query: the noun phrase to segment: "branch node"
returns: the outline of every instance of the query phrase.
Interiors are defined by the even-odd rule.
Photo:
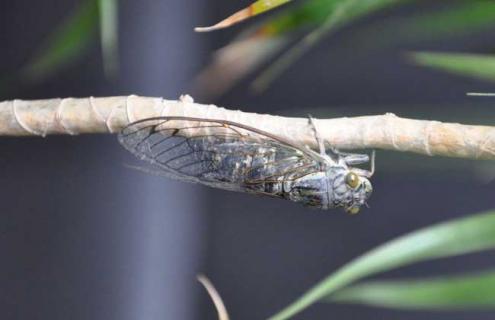
[[[93,111],[102,123],[104,123],[105,127],[106,127],[108,132],[110,133],[114,133],[114,132],[111,126],[110,127],[109,119],[111,119],[114,111],[114,107],[113,109],[112,107],[109,114],[106,119],[101,113],[94,103],[94,97],[93,96],[89,97],[89,102],[91,110]]]
[[[433,154],[431,151],[430,142],[430,138],[431,130],[433,126],[435,123],[435,121],[428,121],[425,126],[425,130],[424,134],[423,143],[425,151],[428,156],[433,156]]]
[[[396,140],[396,136],[393,123],[397,117],[395,114],[391,113],[387,113],[386,116],[386,131],[385,129],[386,135],[390,140],[393,147],[396,150],[402,151]]]
[[[134,122],[131,119],[130,107],[129,103],[129,99],[132,97],[134,97],[134,95],[130,95],[125,98],[125,106],[127,121],[129,123]]]
[[[179,101],[185,103],[194,103],[194,101],[193,97],[187,94],[184,94],[179,97]]]
[[[62,99],[59,105],[55,114],[55,120],[54,118],[55,123],[57,123],[63,128],[64,132],[65,132],[70,135],[76,135],[77,133],[72,130],[65,124],[64,125],[63,109],[64,111],[65,102],[68,100],[66,99]],[[46,134],[42,135],[45,136]]]
[[[490,148],[490,141],[495,146],[495,135],[493,135],[487,134],[487,135],[480,147],[478,152],[476,154],[476,159],[478,159],[482,157],[485,152],[491,155],[491,156],[495,156],[495,147],[494,147]]]
[[[15,120],[20,127],[21,127],[27,132],[32,135],[38,136],[42,136],[44,137],[42,133],[40,132],[38,132],[30,128],[27,124],[22,121],[17,109],[17,105],[19,101],[20,100],[14,99],[12,105],[12,110]]]

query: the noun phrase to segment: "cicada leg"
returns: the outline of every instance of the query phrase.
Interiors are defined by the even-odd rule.
[[[324,141],[321,137],[316,125],[315,119],[310,115],[308,115],[309,120],[309,124],[311,128],[313,131],[317,144],[319,148],[319,152],[322,159],[330,159],[338,164],[342,158],[343,153],[339,151],[329,143]],[[324,146],[326,142],[327,146]]]
[[[320,154],[323,158],[328,156],[338,162],[340,158],[343,159],[345,163],[349,166],[361,164],[365,163],[370,162],[370,170],[366,170],[357,168],[352,169],[359,174],[366,177],[372,177],[375,171],[375,158],[376,154],[375,150],[372,151],[371,156],[364,154],[357,154],[341,152],[329,144],[327,149],[325,146],[325,141],[322,139],[316,126],[315,119],[310,115],[308,115],[309,120],[309,124],[314,133],[315,138],[319,149]]]
[[[370,161],[370,170],[368,170],[357,168],[352,168],[352,171],[356,172],[358,175],[363,176],[369,178],[373,176],[375,172],[375,161],[376,153],[374,149],[371,154],[371,158],[367,155],[368,160],[366,161],[365,162],[369,161]],[[348,155],[344,157],[348,157],[353,156],[352,154]],[[355,156],[365,156],[363,155],[359,155],[354,155]],[[355,162],[354,162],[353,164],[360,164]],[[365,163],[361,162],[359,163]]]
[[[311,128],[313,131],[317,144],[319,148],[320,155],[325,156],[326,154],[326,152],[324,142],[320,135],[318,129],[317,131],[316,125],[314,119],[311,115],[308,115],[309,119],[309,124]]]
[[[375,165],[376,151],[374,150],[373,149],[371,154],[370,169],[370,177],[374,175],[375,171]]]
[[[337,154],[343,158],[345,163],[349,166],[352,166],[366,163],[370,161],[370,156],[367,154],[360,154],[346,153],[340,152]]]

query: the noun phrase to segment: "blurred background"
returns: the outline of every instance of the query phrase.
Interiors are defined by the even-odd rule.
[[[493,163],[428,157],[379,151],[371,207],[352,217],[340,211],[317,212],[289,202],[211,189],[156,177],[125,167],[137,163],[110,135],[52,136],[45,138],[0,138],[0,314],[3,319],[68,319],[117,320],[216,319],[215,309],[195,277],[198,272],[208,275],[224,299],[232,319],[264,319],[284,307],[312,285],[353,258],[394,237],[430,224],[494,208],[495,170]],[[368,15],[327,35],[260,91],[253,91],[251,85],[261,73],[245,65],[255,54],[249,50],[266,48],[255,42],[226,64],[213,52],[227,45],[242,32],[261,25],[266,17],[224,30],[205,34],[193,33],[193,27],[211,24],[248,5],[250,1],[152,0],[118,1],[119,43],[119,73],[103,62],[97,28],[92,37],[74,39],[86,44],[76,48],[69,62],[60,67],[43,69],[38,59],[48,47],[55,32],[86,4],[81,0],[19,0],[0,3],[0,100],[125,95],[162,96],[170,100],[189,92],[199,101],[247,111],[292,116],[336,117],[392,112],[405,117],[494,125],[494,98],[466,97],[466,92],[495,92],[493,82],[455,75],[415,65],[406,53],[413,51],[443,51],[489,54],[495,51],[495,22],[456,27],[447,24],[439,34],[421,28],[408,32],[412,19],[455,8],[466,1],[414,1]],[[493,319],[494,312],[447,312],[395,311],[352,305],[317,304],[294,318],[299,319]],[[495,254],[485,254],[425,263],[387,273],[387,278],[443,274],[487,268],[495,263]],[[255,62],[259,68],[272,66],[272,60],[283,55],[285,48]],[[283,44],[295,43],[304,33],[300,30]],[[80,26],[99,23],[88,18]]]

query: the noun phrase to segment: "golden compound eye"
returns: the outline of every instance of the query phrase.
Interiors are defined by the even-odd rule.
[[[345,179],[346,184],[350,187],[354,189],[358,187],[359,185],[359,179],[358,175],[353,172],[349,172],[351,173],[348,173]]]
[[[348,213],[352,215],[358,214],[360,210],[360,208],[359,207],[355,207],[353,208],[348,210]]]

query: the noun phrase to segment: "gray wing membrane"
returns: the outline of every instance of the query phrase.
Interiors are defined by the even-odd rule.
[[[127,126],[119,135],[119,142],[137,157],[157,167],[161,175],[189,182],[195,182],[219,188],[236,191],[252,191],[254,186],[270,182],[274,183],[283,179],[294,179],[318,169],[318,163],[298,147],[279,140],[274,136],[252,128],[226,121],[180,117],[160,117],[141,120]]]

